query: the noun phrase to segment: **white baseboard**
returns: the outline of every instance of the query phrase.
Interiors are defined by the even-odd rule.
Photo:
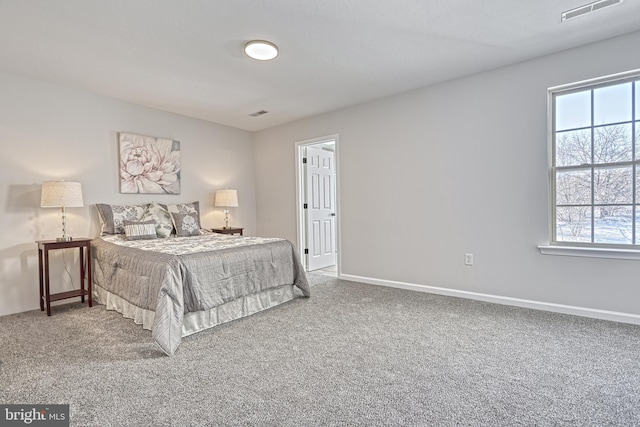
[[[469,299],[493,303],[559,313],[599,319],[640,325],[640,315],[628,313],[610,311],[537,301],[480,293],[438,287],[386,280],[372,278],[345,274],[340,274],[339,279],[369,284],[435,294]]]

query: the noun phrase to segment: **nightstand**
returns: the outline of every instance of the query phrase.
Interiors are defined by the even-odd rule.
[[[38,246],[40,302],[40,308],[43,312],[46,304],[47,317],[51,315],[51,302],[64,299],[76,297],[80,297],[83,304],[87,294],[88,298],[88,306],[92,308],[92,290],[91,247],[90,245],[91,239],[85,238],[75,238],[70,241],[44,240],[36,242]],[[79,248],[80,280],[80,289],[50,295],[49,259],[49,251],[69,248]],[[86,270],[87,288],[86,290],[84,284],[85,278],[85,272]]]
[[[214,228],[210,230],[213,232],[223,234],[232,234],[230,235],[236,234],[243,235],[243,228],[236,227],[232,227],[230,228]]]

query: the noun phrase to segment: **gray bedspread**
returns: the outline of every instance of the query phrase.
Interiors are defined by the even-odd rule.
[[[155,312],[152,334],[154,339],[166,354],[172,355],[179,345],[182,337],[183,317],[185,313],[209,310],[241,297],[286,285],[295,285],[306,297],[310,296],[310,289],[296,250],[289,241],[280,239],[245,238],[210,234],[204,236],[161,239],[144,242],[129,242],[116,235],[92,240],[92,255],[94,262],[94,282],[106,290],[141,308]]]

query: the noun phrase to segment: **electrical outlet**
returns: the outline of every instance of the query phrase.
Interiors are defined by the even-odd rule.
[[[469,266],[473,266],[473,254],[467,253],[465,255],[465,265]]]

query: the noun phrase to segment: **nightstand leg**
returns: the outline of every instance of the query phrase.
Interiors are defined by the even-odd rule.
[[[49,252],[46,248],[44,251],[44,268],[45,290],[45,298],[46,304],[47,316],[51,316],[50,295],[49,272]]]
[[[87,245],[86,257],[87,261],[87,279],[88,299],[88,303],[89,307],[92,307],[92,269],[91,246],[90,241]]]
[[[44,295],[44,291],[43,286],[44,288],[43,267],[43,253],[42,249],[38,249],[38,253],[39,275],[39,290],[40,306],[40,310],[44,312],[44,301],[43,297]]]
[[[80,273],[80,283],[81,299],[81,303],[85,303],[84,284],[85,276],[85,272],[84,261],[85,263],[84,252],[83,247],[79,247],[79,251]]]

